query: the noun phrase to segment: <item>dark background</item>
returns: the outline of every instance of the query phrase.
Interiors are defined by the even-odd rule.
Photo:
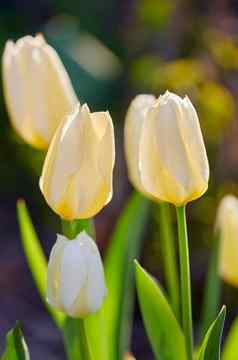
[[[123,154],[122,142],[124,118],[130,100],[138,93],[152,93],[159,95],[168,89],[181,95],[188,94],[198,111],[210,161],[211,177],[209,190],[203,198],[189,206],[189,225],[192,268],[194,315],[196,328],[200,317],[202,292],[210,250],[217,204],[223,195],[231,191],[238,196],[238,130],[237,107],[238,83],[238,1],[212,0],[208,1],[170,0],[58,0],[52,1],[0,0],[0,52],[2,53],[7,38],[16,39],[27,34],[43,33],[48,41],[57,49],[69,73],[81,103],[87,102],[92,110],[110,110],[115,126],[117,149],[117,163],[114,175],[114,200],[96,217],[97,233],[102,251],[106,248],[108,239],[117,217],[130,191]],[[16,219],[15,203],[20,196],[26,199],[40,238],[47,254],[55,240],[55,234],[59,227],[56,218],[42,199],[38,186],[38,180],[44,155],[25,144],[16,135],[9,125],[1,87],[0,101],[0,345],[3,349],[5,334],[14,324],[17,318],[21,321],[26,339],[33,359],[64,359],[64,352],[59,334],[41,303],[35,288],[22,251]],[[163,276],[157,227],[157,209],[154,205],[143,251],[143,265],[163,282]],[[132,342],[132,349],[138,359],[152,359],[137,308]],[[227,329],[237,313],[238,290],[223,284],[223,302],[228,303],[228,316]]]

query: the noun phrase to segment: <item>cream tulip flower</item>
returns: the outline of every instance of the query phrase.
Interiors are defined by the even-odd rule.
[[[69,240],[62,235],[57,235],[57,240],[51,252],[48,267],[47,300],[52,306],[72,317],[78,317],[82,318],[96,312],[101,306],[107,291],[106,290],[103,267],[99,251],[95,242],[88,236],[86,232],[82,232],[73,240]]]
[[[36,37],[26,36],[20,39],[15,43],[12,41],[7,41],[3,55],[2,65],[4,92],[7,107],[10,117],[11,122],[18,134],[28,143],[37,148],[43,149],[47,148],[60,122],[71,112],[78,101],[73,89],[70,79],[57,53],[51,46],[47,44],[42,35],[37,35]]]
[[[131,179],[134,185],[141,191],[158,201],[164,201],[172,203],[177,206],[185,205],[187,203],[198,198],[207,190],[209,175],[209,166],[205,147],[196,111],[187,96],[183,99],[176,95],[167,91],[167,92],[156,100],[151,95],[145,95],[137,97],[132,104],[130,108],[126,119],[125,138],[127,162]]]
[[[88,106],[86,104],[81,107],[78,105],[74,111],[65,122],[62,123],[57,130],[49,148],[44,164],[41,178],[40,179],[40,188],[48,204],[58,215],[67,220],[72,220],[80,218],[90,218],[96,214],[111,200],[112,194],[112,177],[115,159],[115,154],[114,133],[112,120],[108,112],[100,112],[90,113]]]
[[[220,241],[219,272],[221,277],[227,282],[233,286],[238,287],[238,200],[235,196],[231,195],[226,195],[222,200],[219,206],[218,210],[216,226],[216,231],[219,231]]]

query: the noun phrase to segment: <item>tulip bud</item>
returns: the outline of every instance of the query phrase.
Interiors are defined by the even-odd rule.
[[[57,235],[57,240],[51,252],[49,261],[48,270],[47,300],[51,305],[72,317],[84,317],[97,311],[101,306],[106,293],[103,265],[101,259],[96,243],[83,231],[73,240],[69,240],[62,235]]]
[[[216,226],[216,230],[219,231],[220,239],[220,247],[219,268],[219,272],[221,276],[225,281],[234,286],[238,287],[238,199],[231,195],[226,195],[222,200],[219,206],[218,210]]]
[[[164,95],[155,100],[152,96],[146,95],[140,96],[135,99],[130,108],[126,120],[126,129],[125,133],[126,153],[130,177],[137,188],[141,191],[158,201],[165,201],[180,206],[201,196],[206,190],[208,186],[209,172],[209,166],[198,118],[196,111],[187,96],[183,99],[176,95],[167,91]]]
[[[96,214],[111,200],[112,194],[112,176],[115,158],[114,132],[113,127],[112,120],[108,112],[101,112],[91,113],[86,104],[81,107],[78,105],[73,113],[69,116],[67,120],[59,126],[51,143],[46,157],[40,182],[40,188],[47,202],[52,209],[63,218],[68,220],[72,220],[80,218],[90,218]]]
[[[7,41],[3,55],[3,71],[4,93],[8,110],[12,124],[19,135],[28,143],[37,148],[43,149],[47,148],[59,124],[73,109],[77,102],[77,99],[70,80],[66,71],[58,55],[54,49],[46,43],[42,35],[37,35],[36,37],[26,36],[20,39],[15,43],[11,41]]]

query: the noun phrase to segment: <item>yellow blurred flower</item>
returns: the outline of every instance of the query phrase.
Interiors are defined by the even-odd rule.
[[[235,112],[235,103],[231,93],[224,87],[216,83],[210,81],[205,83],[200,87],[197,98],[197,103],[201,117],[201,121],[204,132],[204,135],[208,142],[214,144],[219,143],[222,138],[227,127],[233,119]]]
[[[47,148],[60,122],[71,112],[78,101],[67,73],[57,53],[51,46],[47,44],[42,35],[37,35],[36,37],[26,36],[20,39],[15,43],[12,41],[7,41],[3,55],[3,75],[4,93],[8,110],[12,124],[19,135],[28,143],[37,148],[43,149]]]
[[[219,268],[219,272],[221,276],[225,281],[234,286],[238,287],[238,200],[235,196],[231,195],[226,195],[222,200],[219,206],[217,215],[216,228],[220,235],[220,249]]]
[[[59,126],[51,143],[46,157],[40,181],[40,188],[47,202],[52,209],[63,218],[69,220],[81,218],[90,218],[96,214],[111,200],[112,194],[112,176],[115,159],[114,130],[112,120],[108,112],[99,112],[91,113],[86,104],[81,107],[78,105],[72,114]]]
[[[197,114],[193,106],[188,97],[182,98],[174,94],[167,91],[164,95],[159,97],[157,100],[151,96],[141,95],[134,100],[130,107],[126,118],[125,133],[125,145],[127,162],[130,178],[134,186],[140,191],[160,201],[167,201],[179,206],[200,197],[207,190],[209,175],[209,165]]]

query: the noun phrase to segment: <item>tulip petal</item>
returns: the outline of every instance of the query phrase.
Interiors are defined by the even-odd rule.
[[[84,255],[86,259],[87,275],[87,280],[82,292],[82,294],[79,293],[76,300],[73,305],[71,311],[74,316],[82,316],[87,313],[95,313],[101,306],[106,293],[104,273],[103,267],[99,251],[94,241],[84,232],[80,234],[80,238],[84,237],[85,248],[84,249]]]
[[[129,176],[131,181],[134,185],[140,192],[145,193],[146,191],[143,187],[140,177],[139,160],[139,148],[143,124],[146,118],[147,113],[150,108],[155,102],[155,97],[152,95],[145,95],[137,95],[133,101],[132,101],[127,113],[126,117],[125,128],[125,150],[127,161]]]
[[[61,260],[60,278],[60,282],[59,295],[62,306],[65,310],[65,311],[73,316],[72,309],[74,303],[76,299],[80,299],[81,310],[84,312],[84,308],[86,308],[86,300],[84,294],[84,289],[87,279],[87,256],[85,253],[85,249],[84,238],[81,237],[72,241],[68,241],[67,245],[64,249]]]
[[[60,277],[60,269],[61,265],[60,260],[64,250],[68,242],[62,235],[57,235],[57,241],[53,248],[51,252],[48,266],[47,287],[47,295],[46,293],[47,300],[51,305],[55,306],[60,309],[63,310],[59,297]]]

